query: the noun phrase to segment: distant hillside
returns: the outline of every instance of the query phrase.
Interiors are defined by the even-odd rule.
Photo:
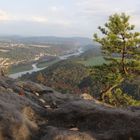
[[[20,67],[21,64],[25,64],[23,65],[34,63],[39,60],[40,61],[45,58],[48,57],[52,56],[57,59],[58,56],[60,56],[74,52],[81,48],[86,50],[90,48],[95,48],[97,44],[93,44],[92,40],[88,38],[78,37],[73,37],[69,38],[63,37],[55,37],[39,36],[32,37],[12,36],[0,36],[0,59],[6,59],[6,57],[9,61],[8,65],[10,66],[10,71],[12,72],[16,71],[14,69],[15,65]],[[29,70],[31,69],[31,65],[29,68],[25,68],[25,70]],[[21,69],[19,68],[19,70],[23,70]]]
[[[61,37],[45,36],[38,36],[30,37],[14,36],[1,36],[0,39],[0,41],[11,41],[23,43],[33,43],[37,44],[37,43],[41,44],[39,43],[46,44],[71,44],[75,45],[73,44],[80,46],[82,45],[83,46],[91,44],[93,44],[93,43],[92,39],[83,37]]]

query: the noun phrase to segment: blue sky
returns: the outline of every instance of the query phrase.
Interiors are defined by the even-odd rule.
[[[0,35],[13,35],[36,36],[75,36],[92,37],[92,33],[97,32],[97,27],[104,24],[108,18],[108,16],[116,12],[120,13],[121,12],[125,12],[131,16],[131,22],[136,25],[136,29],[140,31],[140,1],[138,0],[0,0]]]

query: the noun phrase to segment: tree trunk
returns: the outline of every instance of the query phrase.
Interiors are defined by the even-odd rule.
[[[126,45],[125,38],[123,36],[124,47],[123,45],[122,54],[122,61],[121,59],[122,70],[123,74],[127,75],[125,74],[127,74],[127,70],[125,66],[125,57],[126,49]]]
[[[122,62],[122,68],[123,74],[127,74],[127,71],[125,65],[125,46],[123,49],[122,55],[122,59],[121,64]]]
[[[108,88],[102,92],[101,93],[101,101],[105,101],[105,97],[110,93],[113,92],[111,91],[119,85],[117,84],[114,85]]]
[[[123,81],[125,79],[123,78],[121,79],[120,79],[119,83],[116,84],[112,86],[107,87],[105,90],[100,93],[100,97],[101,101],[105,101],[105,96],[110,93],[112,92],[112,90],[119,86]]]

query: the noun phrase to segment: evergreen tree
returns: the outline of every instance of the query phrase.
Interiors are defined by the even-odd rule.
[[[125,78],[131,77],[131,78],[138,73],[139,73],[140,67],[140,60],[139,62],[140,56],[140,33],[138,32],[134,32],[134,25],[131,25],[129,22],[130,17],[123,13],[121,14],[115,14],[109,17],[109,21],[107,23],[106,22],[104,27],[99,26],[99,29],[103,35],[103,36],[100,37],[96,34],[94,34],[94,41],[98,42],[101,46],[102,51],[105,59],[111,63],[108,65],[104,65],[100,67],[97,67],[94,71],[93,77],[102,84],[101,96],[101,100],[105,101],[105,97],[109,95],[111,93],[123,82]]]
[[[105,22],[105,27],[103,27],[99,26],[99,29],[103,35],[103,37],[100,37],[96,34],[94,34],[94,40],[98,42],[101,45],[102,51],[106,60],[110,60],[112,62],[116,62],[120,68],[120,73],[125,74],[125,75],[130,73],[128,72],[131,72],[135,70],[138,70],[140,55],[140,33],[138,32],[134,32],[134,28],[135,26],[130,24],[129,21],[130,17],[123,13],[121,14],[115,14],[109,17],[109,20],[106,24]]]

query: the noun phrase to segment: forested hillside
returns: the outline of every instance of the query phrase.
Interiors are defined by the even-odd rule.
[[[64,61],[62,61],[55,64],[47,68],[42,71],[35,73],[31,74],[33,75],[28,75],[28,74],[23,76],[22,79],[29,79],[35,81],[36,81],[43,84],[51,87],[58,90],[59,91],[63,93],[67,93],[80,94],[81,92],[78,86],[78,85],[84,77],[86,77],[88,74],[89,73],[87,68],[81,64],[77,64],[72,62],[68,60]]]

